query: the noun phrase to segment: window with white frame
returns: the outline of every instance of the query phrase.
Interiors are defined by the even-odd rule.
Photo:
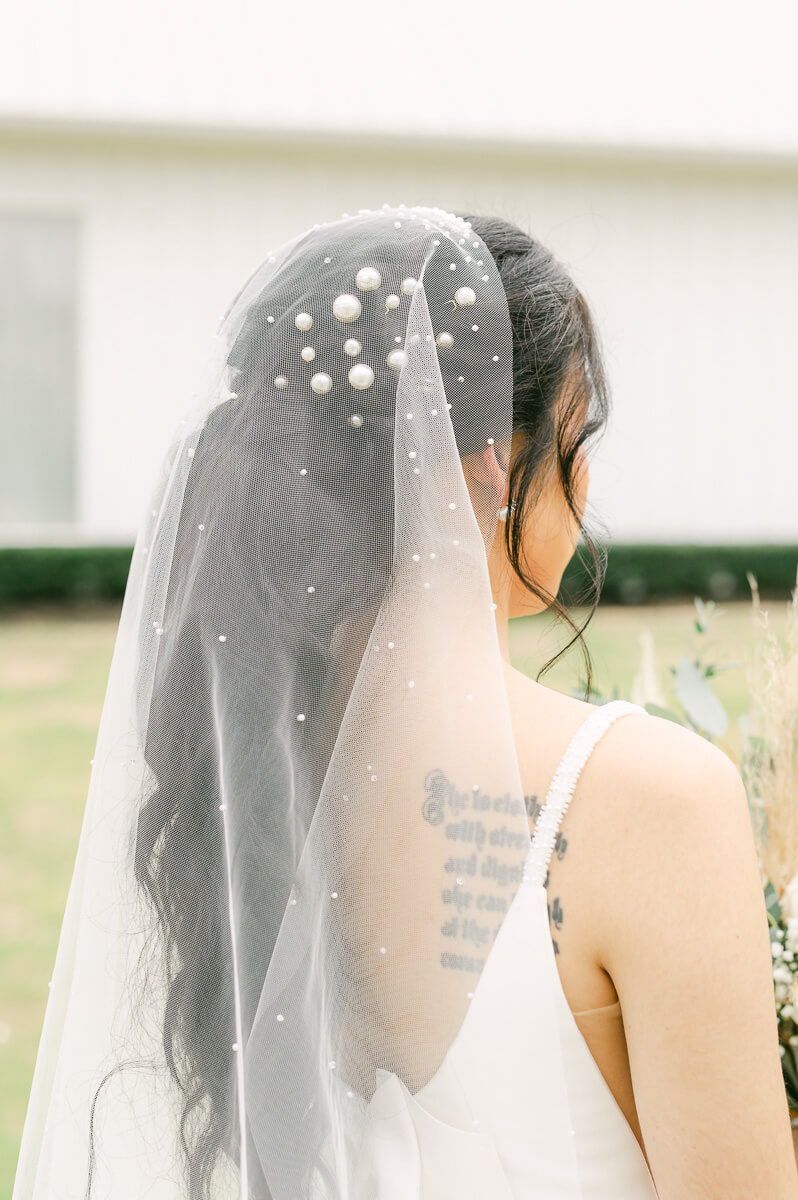
[[[72,523],[76,516],[76,454],[78,221],[70,216],[0,214],[0,470],[0,523]]]

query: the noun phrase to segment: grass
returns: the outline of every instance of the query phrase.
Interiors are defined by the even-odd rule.
[[[0,1140],[0,1194],[10,1194],[39,1035],[81,823],[96,738],[120,610],[114,607],[88,612],[20,611],[0,620],[0,748],[4,768],[0,780]],[[639,632],[648,627],[654,637],[661,689],[670,702],[667,668],[693,643],[692,605],[601,609],[588,628],[587,639],[594,662],[594,683],[604,695],[627,695],[640,662]],[[712,661],[742,664],[719,674],[715,688],[730,714],[729,748],[736,750],[736,717],[748,710],[748,697],[744,670],[754,635],[749,604],[728,605],[704,642]],[[511,622],[510,645],[514,665],[532,677],[568,635],[547,615]],[[581,655],[575,647],[540,682],[567,692],[580,686]],[[774,629],[781,629],[786,606],[771,606]]]

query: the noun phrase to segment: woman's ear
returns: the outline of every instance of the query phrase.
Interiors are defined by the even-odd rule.
[[[490,488],[495,494],[497,505],[501,506],[507,503],[508,490],[506,473],[500,464],[496,454],[495,445],[489,445],[481,452],[467,456],[468,460],[470,473],[474,481]]]

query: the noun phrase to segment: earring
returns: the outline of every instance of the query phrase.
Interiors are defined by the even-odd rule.
[[[498,516],[501,521],[506,521],[508,513],[508,506],[504,506],[498,510]]]

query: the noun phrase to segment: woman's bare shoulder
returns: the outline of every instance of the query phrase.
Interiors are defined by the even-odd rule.
[[[620,999],[638,1113],[651,1167],[662,1194],[795,1195],[795,1166],[778,1049],[768,924],[757,854],[744,785],[736,765],[719,747],[676,723],[651,715],[631,714],[616,722],[598,743],[584,773],[583,811],[589,810],[587,839],[583,848],[592,865],[593,945],[596,960],[610,976]]]

